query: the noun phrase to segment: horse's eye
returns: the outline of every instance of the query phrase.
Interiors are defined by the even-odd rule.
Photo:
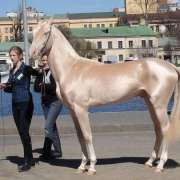
[[[49,33],[49,30],[48,32],[45,32],[44,34],[46,37]]]

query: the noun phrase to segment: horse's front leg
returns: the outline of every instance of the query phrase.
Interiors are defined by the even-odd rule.
[[[80,166],[78,168],[77,173],[83,173],[85,172],[87,168],[86,169],[86,165],[88,161],[88,154],[86,145],[84,139],[80,126],[78,122],[78,120],[74,112],[72,111],[71,110],[71,115],[73,119],[77,134],[78,139],[81,146],[82,154],[82,160]]]
[[[92,134],[90,125],[89,121],[88,112],[86,108],[81,107],[77,105],[74,105],[73,112],[74,110],[74,114],[81,130],[83,138],[83,142],[84,141],[87,148],[89,152],[90,164],[88,171],[88,175],[92,175],[96,173],[95,167],[96,161],[96,157],[93,144],[92,141]],[[79,168],[80,168],[85,165],[84,164],[85,161],[82,158],[82,162]]]

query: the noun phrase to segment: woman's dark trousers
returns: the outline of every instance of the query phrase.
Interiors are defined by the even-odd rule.
[[[30,165],[32,162],[33,157],[32,153],[32,149],[31,138],[29,134],[29,132],[32,116],[34,107],[33,104],[32,99],[29,100],[31,101],[25,102],[12,103],[12,107],[13,115],[18,132],[20,136],[21,141],[23,146],[24,154],[24,164],[26,164]]]

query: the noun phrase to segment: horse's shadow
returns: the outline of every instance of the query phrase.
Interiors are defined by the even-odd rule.
[[[102,158],[98,159],[96,165],[109,165],[125,163],[146,164],[145,163],[148,159],[148,157],[117,157],[119,158],[116,157],[112,158]],[[50,164],[56,166],[61,166],[66,167],[73,168],[77,169],[80,164],[81,160],[79,159],[55,159],[51,161],[50,160]],[[172,168],[176,168],[180,166],[180,164],[174,160],[170,159],[169,158],[165,166],[166,169]],[[153,165],[156,165],[156,161],[155,164]]]
[[[96,164],[99,165],[110,165],[115,164],[128,163],[143,164],[147,161],[148,157],[115,157],[113,158],[102,158],[98,159]],[[48,161],[45,161],[40,158],[34,158],[35,163],[43,162],[48,163],[54,166],[68,167],[69,168],[77,169],[80,164],[81,160],[82,159],[63,159],[65,158],[59,159],[52,159]],[[7,156],[6,159],[13,163],[19,165],[23,163],[23,159],[22,157],[14,156]],[[179,163],[174,160],[170,159],[169,158],[165,166],[166,169],[175,168],[179,167],[180,165]],[[156,161],[155,164],[157,163]],[[40,151],[39,149],[38,151]]]

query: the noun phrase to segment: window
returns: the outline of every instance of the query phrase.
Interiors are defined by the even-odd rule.
[[[121,49],[123,48],[123,42],[122,41],[118,41],[118,48]]]
[[[5,41],[9,41],[9,40],[8,36],[5,36]]]
[[[119,56],[119,61],[123,61],[123,55],[121,53]]]
[[[14,39],[14,37],[12,36],[10,36],[10,41],[13,41]]]
[[[101,27],[105,27],[105,24],[101,24]]]
[[[84,28],[87,28],[87,24],[84,24]]]
[[[100,24],[95,25],[99,28],[100,28]]]
[[[29,28],[29,32],[32,32],[33,31],[33,27],[31,25]]]
[[[148,43],[149,41],[149,47],[151,47],[152,49],[153,45],[153,40],[149,40]]]
[[[89,24],[89,28],[92,28],[92,24]]]
[[[102,49],[102,42],[100,41],[97,42],[97,47],[98,49]]]
[[[129,57],[133,58],[134,56],[134,54],[129,54]]]
[[[113,24],[109,24],[109,27],[113,27]]]
[[[152,26],[149,27],[154,31],[154,27]]]
[[[8,33],[8,28],[6,26],[5,31],[5,33]]]
[[[14,28],[10,27],[10,33],[13,33],[13,29]]]
[[[112,49],[112,41],[108,41],[108,49]]]
[[[169,28],[169,32],[175,32],[176,30],[176,26],[172,24],[168,26],[171,26]]]
[[[129,41],[129,48],[133,48],[133,41]]]
[[[146,40],[142,40],[142,48],[145,48],[146,46]]]
[[[157,24],[156,28],[156,32],[159,32],[159,26]]]

